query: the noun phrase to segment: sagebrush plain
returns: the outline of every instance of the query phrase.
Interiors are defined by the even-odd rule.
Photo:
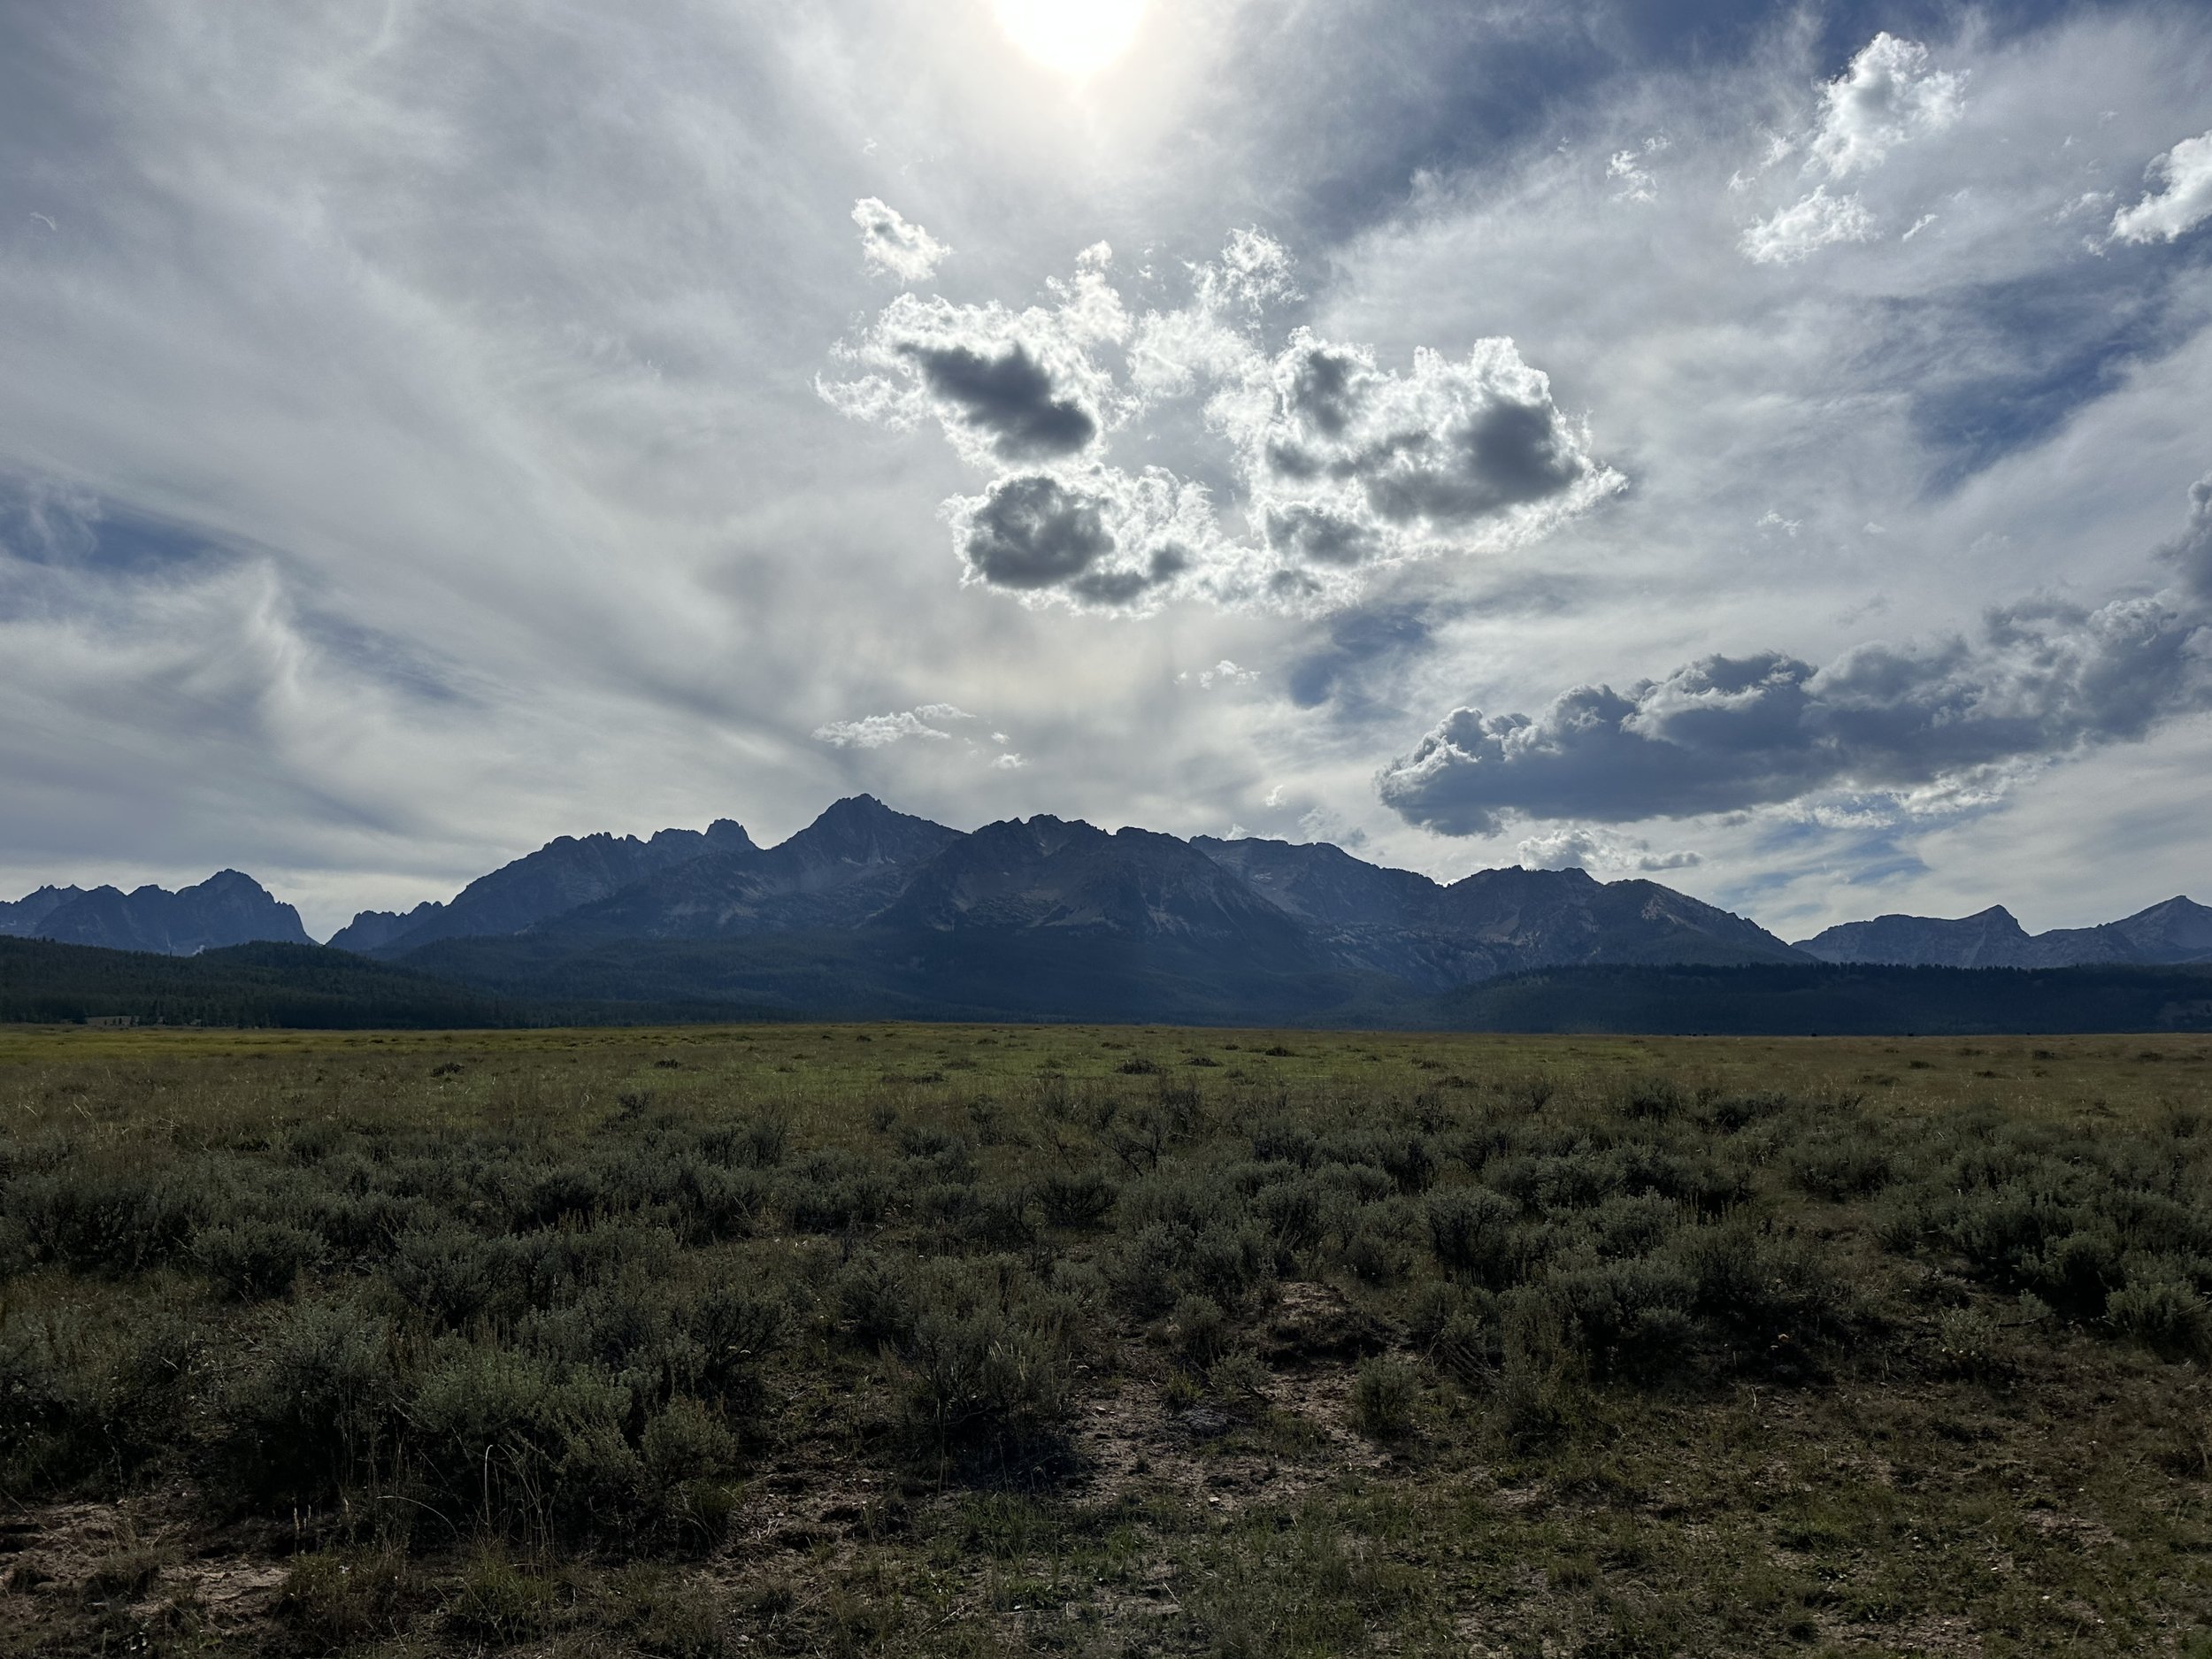
[[[0,1044],[0,1653],[551,1654],[1869,1655],[2212,1654],[2212,1046],[2200,1037],[1935,1041],[1661,1040],[878,1025],[468,1034],[7,1030]]]

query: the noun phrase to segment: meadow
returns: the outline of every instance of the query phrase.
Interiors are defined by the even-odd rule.
[[[2212,1042],[2202,1037],[1866,1040],[1657,1039],[875,1025],[405,1033],[0,1028],[0,1654],[1089,1655],[2212,1655]]]

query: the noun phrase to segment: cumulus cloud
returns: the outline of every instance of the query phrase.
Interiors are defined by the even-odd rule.
[[[1874,218],[1858,194],[1832,197],[1822,185],[1808,196],[1744,230],[1738,243],[1742,253],[1755,263],[1763,265],[1790,265],[1801,262],[1820,249],[1846,242],[1867,242],[1875,236]]]
[[[1612,822],[1732,810],[1835,787],[1907,788],[1973,771],[2141,737],[2166,717],[2212,705],[2212,662],[2202,623],[2154,599],[2120,599],[2094,611],[2048,601],[1992,611],[1978,641],[1959,636],[1928,646],[1861,645],[1823,667],[1779,653],[1708,657],[1620,692],[1605,685],[1574,687],[1535,716],[1456,709],[1380,777],[1383,800],[1409,820],[1452,834],[1495,833],[1509,817],[1584,818]]]
[[[1256,340],[1266,307],[1294,296],[1288,253],[1257,230],[1237,230],[1217,261],[1194,268],[1188,304],[1133,318],[1108,278],[1110,249],[1087,249],[1071,279],[1048,284],[1055,303],[1019,311],[902,295],[837,356],[860,373],[817,382],[821,396],[850,417],[904,427],[933,416],[964,459],[997,474],[982,493],[944,503],[967,580],[1042,603],[1139,612],[1186,595],[1228,606],[1328,604],[1351,595],[1366,567],[1442,552],[1495,550],[1540,536],[1625,484],[1593,454],[1589,431],[1555,404],[1548,379],[1503,337],[1478,340],[1463,358],[1417,348],[1406,372],[1381,365],[1371,346],[1328,341],[1301,326],[1273,353]],[[1199,400],[1200,426],[1227,452],[1125,469],[1101,458],[1116,429],[1177,400]],[[1247,537],[1224,535],[1208,488],[1189,475],[1201,466],[1230,478]]]
[[[1007,590],[1033,603],[1066,602],[1107,610],[1148,610],[1194,575],[1204,585],[1219,576],[1217,569],[1198,569],[1202,557],[1220,544],[1205,489],[1156,467],[1135,475],[1102,465],[1068,478],[1039,472],[1002,478],[979,495],[952,498],[944,508],[964,564],[964,581]]]
[[[864,372],[846,380],[818,380],[820,396],[849,417],[906,428],[933,416],[962,457],[980,467],[1073,457],[1087,451],[1122,410],[1110,377],[1091,354],[1100,330],[1120,332],[1093,302],[1095,282],[1087,282],[1053,308],[1033,307],[1018,314],[996,304],[968,305],[908,294],[895,298],[858,341],[839,349],[840,359]]]
[[[1202,689],[1210,689],[1216,685],[1231,686],[1254,683],[1259,677],[1258,670],[1239,666],[1234,661],[1224,658],[1210,669],[1202,671],[1196,677]]]
[[[1853,58],[1845,74],[1822,87],[1819,114],[1809,140],[1802,173],[1833,181],[1874,171],[1893,151],[1913,139],[1941,132],[1957,123],[1962,106],[1963,77],[1934,68],[1925,46],[1881,32]],[[1756,265],[1791,265],[1837,243],[1871,242],[1877,234],[1875,215],[1858,191],[1832,195],[1824,182],[1745,229],[1738,239],[1739,250]],[[1793,149],[1793,140],[1771,141],[1760,173]],[[1731,181],[1731,189],[1747,188],[1752,180],[1740,171]],[[1932,221],[1925,215],[1903,234],[1908,240]]]
[[[2212,217],[2212,131],[2182,142],[2152,162],[2147,176],[2161,186],[2133,206],[2120,211],[2112,220],[2111,235],[2130,242],[2174,241]]]
[[[1463,361],[1418,348],[1408,374],[1379,367],[1371,349],[1325,341],[1302,327],[1267,367],[1268,397],[1258,408],[1244,398],[1217,405],[1217,419],[1241,446],[1269,544],[1288,566],[1351,566],[1446,541],[1499,545],[1540,533],[1624,485],[1620,476],[1592,457],[1587,431],[1555,407],[1547,376],[1523,361],[1509,338],[1479,341]]]
[[[1302,297],[1294,283],[1291,257],[1279,242],[1254,227],[1231,230],[1218,260],[1196,265],[1192,272],[1196,307],[1202,314],[1217,315],[1240,311],[1255,311],[1271,303]]]
[[[953,250],[918,225],[912,224],[879,198],[867,197],[856,201],[850,217],[860,232],[864,260],[871,271],[909,285],[926,280]]]
[[[1737,810],[1838,788],[1911,790],[2114,742],[2139,740],[2171,716],[2212,707],[2212,613],[2204,603],[2212,562],[2212,479],[2193,489],[2190,530],[2167,550],[2190,580],[2189,595],[2121,597],[2093,610],[2048,598],[1989,611],[1978,635],[1901,646],[1869,642],[1820,667],[1779,652],[1707,657],[1620,691],[1603,685],[1574,687],[1534,716],[1457,708],[1379,777],[1381,798],[1409,821],[1454,834],[1496,833],[1509,817],[1627,820]]]
[[[1933,68],[1925,46],[1881,32],[1854,58],[1846,73],[1823,88],[1821,119],[1809,144],[1811,163],[1838,179],[1878,165],[1890,152],[1913,137],[1941,131],[1956,122],[1962,106],[1962,77]]]
[[[813,738],[836,748],[874,749],[889,746],[910,737],[934,741],[949,741],[953,734],[934,723],[970,719],[975,717],[949,703],[930,703],[908,710],[866,716],[856,719],[833,721],[815,729]]]
[[[1517,860],[1523,868],[1540,870],[1616,870],[1647,873],[1692,868],[1704,862],[1700,854],[1687,849],[1657,853],[1642,839],[1622,836],[1584,826],[1568,826],[1541,835],[1521,840],[1517,849]]]
[[[961,343],[906,346],[929,392],[953,412],[953,418],[984,435],[999,458],[1018,461],[1081,452],[1098,434],[1100,422],[1075,397],[1057,396],[1054,378],[1018,339],[990,354]]]
[[[2162,558],[2179,566],[2187,588],[2198,602],[2212,607],[2212,473],[2193,483],[2189,493],[2190,511],[2186,527],[2180,537],[2160,550]]]

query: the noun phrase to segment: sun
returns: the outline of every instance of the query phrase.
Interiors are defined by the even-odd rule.
[[[1048,68],[1073,77],[1088,74],[1107,67],[1128,49],[1142,19],[1146,0],[995,0],[996,13],[1010,38],[1026,54]]]

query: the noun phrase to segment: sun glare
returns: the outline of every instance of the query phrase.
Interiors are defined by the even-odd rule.
[[[995,9],[1002,27],[1019,50],[1049,68],[1074,77],[1106,68],[1129,48],[1142,18],[1146,0],[995,0]]]

